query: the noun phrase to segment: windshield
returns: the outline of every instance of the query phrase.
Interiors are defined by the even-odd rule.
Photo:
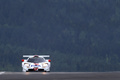
[[[29,57],[28,62],[38,63],[43,62],[45,62],[45,59],[38,57],[32,57],[34,58],[30,58]]]

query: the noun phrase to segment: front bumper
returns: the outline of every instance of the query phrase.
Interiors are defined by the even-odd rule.
[[[50,67],[42,68],[37,68],[36,70],[33,68],[31,68],[23,67],[23,72],[45,72],[43,71],[48,72],[50,71]]]

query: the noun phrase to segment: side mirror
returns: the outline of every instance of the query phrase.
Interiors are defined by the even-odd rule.
[[[48,61],[49,62],[51,62],[50,58]]]
[[[24,59],[20,60],[23,62],[24,62]]]

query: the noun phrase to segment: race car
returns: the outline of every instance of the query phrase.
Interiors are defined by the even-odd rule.
[[[40,71],[45,72],[50,72],[50,70],[51,62],[50,64],[51,60],[50,59],[46,59],[43,57],[51,57],[48,55],[23,55],[23,57],[28,57],[28,59],[22,59],[22,71],[25,72],[42,72]]]

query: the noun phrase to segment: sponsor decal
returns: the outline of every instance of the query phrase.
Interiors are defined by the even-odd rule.
[[[30,66],[32,67],[42,67],[38,64],[40,63],[33,63],[35,64]]]
[[[37,72],[38,68],[33,68],[35,72],[36,70]]]

